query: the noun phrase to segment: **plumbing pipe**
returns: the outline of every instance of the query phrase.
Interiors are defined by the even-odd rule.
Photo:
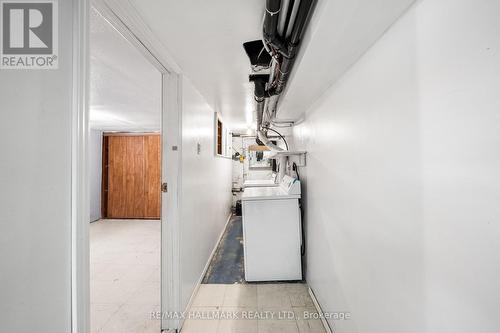
[[[291,6],[290,9],[291,10],[288,25],[286,31],[284,35],[285,39],[287,39],[290,37],[295,21],[300,2],[300,0],[295,0],[295,2],[294,6]]]
[[[288,81],[291,71],[296,59],[296,55],[309,13],[312,7],[313,0],[301,0],[299,6],[289,40],[286,47],[282,47],[282,43],[272,43],[270,40],[270,44],[276,47],[278,52],[282,55],[282,60],[279,67],[279,71],[276,79],[277,81],[276,87],[270,89],[267,93],[269,96],[281,94]]]
[[[278,43],[274,40],[267,40],[281,55],[281,61],[279,64],[279,70],[275,79],[276,83],[274,87],[266,91],[266,94],[269,98],[262,115],[261,121],[256,124],[258,129],[263,125],[262,121],[265,121],[264,126],[269,126],[276,118],[276,112],[277,106],[280,96],[283,92],[286,85],[289,79],[291,71],[295,63],[296,55],[310,12],[312,8],[313,0],[302,0],[294,7],[298,7],[294,19],[294,23],[291,28],[290,37],[286,47],[283,47],[283,43]],[[266,120],[263,117],[268,114],[270,115],[270,119]],[[269,27],[272,32],[274,30],[270,27]]]
[[[304,29],[312,7],[313,0],[302,0],[298,3],[292,4],[291,18],[282,18],[282,19],[291,21],[293,15],[293,25],[291,23],[286,32],[290,29],[290,34],[287,40],[280,39],[278,32],[278,25],[280,21],[281,0],[266,0],[266,12],[264,17],[263,30],[263,41],[267,51],[271,45],[272,52],[271,56],[275,59],[279,59],[277,64],[278,68],[276,75],[272,74],[271,88],[267,89],[262,77],[256,78],[251,76],[250,80],[255,83],[255,99],[257,103],[257,135],[259,140],[274,151],[283,151],[283,149],[271,143],[267,136],[267,131],[265,128],[269,126],[276,117],[276,109],[279,98],[283,91],[289,79],[291,71],[295,63],[296,55]],[[270,119],[263,119],[269,114]],[[283,16],[287,16],[287,13],[282,13]],[[266,97],[268,100],[266,104]]]
[[[280,16],[281,6],[281,0],[266,0],[266,12],[264,17],[263,30],[264,44],[268,43],[272,45],[275,43],[279,43],[278,32],[278,25]]]
[[[285,25],[281,34],[281,35],[285,40],[290,36],[287,33],[294,23],[296,13],[298,6],[299,0],[290,0],[286,13],[286,16]]]
[[[281,15],[279,16],[279,20],[277,30],[279,35],[283,37],[286,32],[286,22],[288,18],[288,11],[290,3],[290,0],[282,0],[281,11]]]

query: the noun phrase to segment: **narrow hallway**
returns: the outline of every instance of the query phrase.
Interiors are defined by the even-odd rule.
[[[229,0],[207,1],[139,0],[0,0],[0,333],[500,333],[500,0]]]

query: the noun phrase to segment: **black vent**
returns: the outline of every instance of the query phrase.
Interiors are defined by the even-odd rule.
[[[244,43],[243,46],[250,60],[251,66],[256,66],[269,67],[271,61],[271,57],[264,47],[262,40],[257,40]]]

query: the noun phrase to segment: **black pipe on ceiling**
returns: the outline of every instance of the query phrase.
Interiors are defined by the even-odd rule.
[[[301,0],[298,5],[292,0],[291,5],[287,13],[280,13],[281,9],[281,0],[266,0],[266,11],[263,26],[263,41],[269,51],[269,55],[275,59],[276,63],[276,71],[274,77],[273,82],[269,82],[269,75],[250,75],[250,81],[255,83],[255,94],[258,131],[261,130],[265,108],[265,99],[282,93],[289,79],[291,71],[294,65],[296,56],[306,24],[313,6],[314,0]],[[287,28],[284,32],[284,36],[279,36],[278,29],[279,19],[280,15],[286,15],[285,27],[289,25],[294,5],[298,6],[289,39],[285,39]],[[252,65],[252,58],[249,53]],[[245,48],[249,54],[247,47]],[[252,54],[256,52],[249,52]]]
[[[313,4],[313,0],[301,0],[299,6],[290,39],[289,43],[294,44],[298,44],[303,34],[306,23]]]
[[[278,95],[282,93],[286,85],[290,75],[290,73],[295,62],[296,56],[308,17],[313,5],[313,0],[301,0],[299,5],[289,42],[288,40],[286,49],[281,47],[276,49],[281,55],[281,60],[279,64],[279,70],[276,77],[276,81],[273,87],[267,91],[267,95],[270,96]],[[273,43],[271,46],[275,46]]]
[[[286,18],[283,30],[283,37],[287,37],[286,36],[289,26],[291,19],[292,14],[295,3],[295,0],[290,0],[289,3],[288,10],[286,14]],[[283,14],[285,14],[284,12]]]
[[[264,19],[263,30],[263,35],[265,42],[276,47],[282,47],[282,44],[279,38],[278,33],[278,27],[281,8],[281,0],[266,0],[266,10]]]

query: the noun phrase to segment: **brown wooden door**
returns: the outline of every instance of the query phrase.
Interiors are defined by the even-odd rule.
[[[107,181],[107,186],[104,186],[106,199],[106,217],[111,218],[160,218],[160,179],[161,175],[160,140],[160,135],[146,135],[142,136],[134,135],[113,135],[106,137],[104,143],[108,146],[104,150],[107,154],[107,167],[102,170],[108,174],[103,176],[103,181]]]

